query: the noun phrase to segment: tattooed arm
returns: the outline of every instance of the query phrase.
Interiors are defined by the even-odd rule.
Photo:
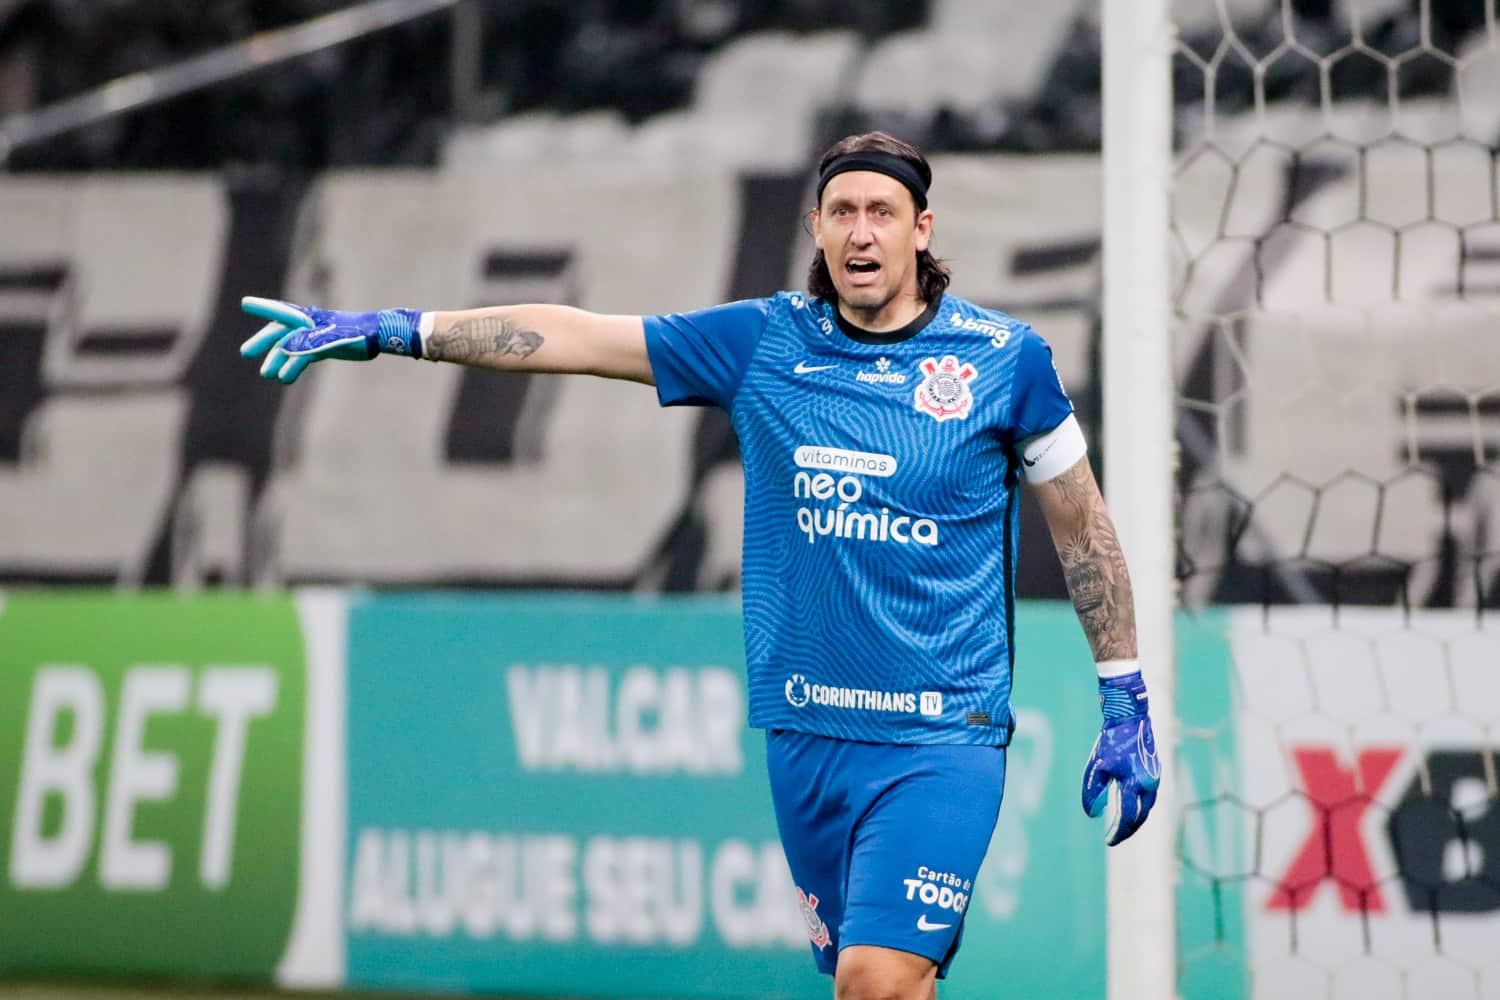
[[[1032,487],[1043,511],[1066,578],[1068,589],[1096,662],[1137,658],[1137,644],[1131,581],[1115,528],[1085,455],[1063,474]]]
[[[1155,803],[1163,771],[1157,755],[1144,678],[1138,660],[1133,598],[1130,580],[1119,540],[1085,454],[1060,474],[1033,484],[1062,564],[1072,599],[1096,662],[1102,726],[1085,766],[1081,790],[1081,807],[1091,817],[1105,817],[1105,842],[1113,847],[1132,836],[1147,819]]]
[[[533,304],[434,313],[432,330],[421,337],[424,358],[508,371],[582,373],[654,384],[646,348],[642,319],[636,316],[602,315],[566,306]]]

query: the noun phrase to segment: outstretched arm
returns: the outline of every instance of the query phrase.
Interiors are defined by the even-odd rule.
[[[534,304],[431,313],[431,332],[423,335],[422,348],[424,358],[502,370],[589,374],[653,384],[653,378],[647,354],[642,320],[639,316],[602,315],[567,306]]]
[[[1086,455],[1060,475],[1033,486],[1062,565],[1068,589],[1096,662],[1134,660],[1137,656],[1134,606],[1129,573],[1117,534]]]
[[[309,364],[322,360],[368,361],[383,352],[501,370],[589,374],[653,384],[642,317],[598,314],[571,307],[547,304],[505,306],[447,312],[420,312],[403,308],[363,313],[300,306],[278,300],[248,297],[241,301],[243,310],[269,322],[241,346],[242,355],[264,359],[260,374],[290,384]]]

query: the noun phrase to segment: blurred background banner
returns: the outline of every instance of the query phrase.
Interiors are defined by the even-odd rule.
[[[349,662],[348,977],[352,985],[384,989],[452,989],[508,993],[544,992],[564,974],[572,992],[603,996],[824,996],[828,988],[808,960],[808,929],[779,849],[764,771],[764,737],[746,728],[738,607],[722,600],[413,594],[362,598],[352,605]],[[1020,726],[1010,753],[1005,808],[965,918],[965,948],[944,996],[978,1000],[1006,992],[1090,996],[1102,992],[1104,850],[1099,827],[1078,808],[1079,769],[1098,727],[1088,676],[1076,668],[1088,655],[1070,605],[1024,604],[1016,698]],[[1222,679],[1227,647],[1216,618],[1184,622],[1186,640],[1204,671]],[[1194,714],[1216,720],[1227,712],[1227,687],[1201,691]],[[1230,824],[1203,837],[1239,835]]]
[[[352,606],[349,665],[349,784],[348,975],[351,985],[408,990],[451,988],[500,993],[543,993],[564,981],[579,995],[822,995],[826,988],[812,971],[806,927],[779,847],[765,774],[762,734],[746,728],[741,629],[737,605],[720,599],[659,603],[604,597],[533,598],[477,595],[391,595],[360,600]]]
[[[1367,983],[1369,995],[1386,996],[1391,964],[1421,967],[1430,988],[1462,995],[1468,966],[1485,964],[1494,954],[1496,916],[1500,914],[1500,812],[1488,806],[1495,732],[1485,715],[1500,702],[1500,636],[1475,630],[1470,614],[1428,609],[1406,617],[1386,609],[1343,609],[1335,632],[1326,608],[1278,608],[1268,629],[1258,613],[1238,610],[1230,619],[1229,633],[1237,676],[1260,679],[1244,688],[1235,723],[1242,798],[1199,806],[1243,827],[1245,842],[1256,846],[1230,870],[1261,872],[1263,877],[1243,880],[1249,954],[1263,989],[1303,996],[1327,982],[1325,972],[1286,955],[1286,923],[1294,921],[1308,948],[1347,962],[1344,979]],[[1434,913],[1441,915],[1443,962],[1425,959],[1434,934]],[[1364,953],[1366,937],[1379,939],[1379,956]],[[1245,802],[1274,802],[1263,810],[1246,809]],[[1278,799],[1278,792],[1290,786],[1304,790]]]
[[[289,597],[218,594],[187,601],[172,595],[12,592],[0,608],[0,846],[7,876],[0,885],[0,969],[7,973],[117,973],[268,980],[287,950],[299,898],[308,666],[296,608]]]
[[[123,973],[412,991],[545,992],[558,981],[586,996],[817,997],[827,989],[806,958],[808,929],[775,838],[760,733],[746,729],[738,608],[725,598],[304,591],[286,596],[9,591],[0,602],[0,858],[0,972]],[[1293,995],[1322,974],[1284,954],[1283,921],[1294,916],[1308,947],[1356,956],[1364,935],[1377,933],[1388,955],[1418,960],[1438,908],[1454,960],[1482,961],[1500,899],[1489,886],[1500,835],[1486,802],[1487,706],[1495,702],[1496,644],[1458,613],[1345,610],[1336,632],[1320,608],[1278,610],[1270,632],[1257,609],[1179,615],[1176,636],[1182,659],[1178,902],[1189,996],[1250,996],[1246,966]],[[1022,601],[1015,695],[1019,726],[1010,754],[1005,806],[966,917],[966,946],[945,996],[982,1000],[1002,981],[1018,991],[1095,996],[1103,987],[1103,844],[1077,805],[1077,766],[1094,735],[1097,714],[1076,666],[1086,652],[1070,605]],[[1418,668],[1435,657],[1446,664],[1437,676]],[[1276,797],[1292,781],[1307,791]]]

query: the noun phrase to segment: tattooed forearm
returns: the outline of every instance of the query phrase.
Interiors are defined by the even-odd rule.
[[[486,316],[454,322],[447,330],[432,333],[422,344],[424,353],[430,360],[482,365],[493,364],[502,358],[524,359],[536,352],[544,342],[544,337],[537,331],[521,327],[511,319],[501,316]]]
[[[1136,658],[1137,652],[1134,607],[1129,574],[1116,530],[1085,462],[1050,482],[1069,515],[1070,530],[1056,539],[1068,589],[1096,661]]]

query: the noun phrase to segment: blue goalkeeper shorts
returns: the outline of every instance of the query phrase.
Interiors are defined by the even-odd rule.
[[[768,771],[779,832],[820,972],[834,974],[840,950],[851,945],[874,945],[922,955],[934,961],[943,978],[960,944],[963,919],[997,820],[1004,785],[1006,753],[1004,747],[965,745],[898,745],[862,743],[782,730],[767,732]]]

